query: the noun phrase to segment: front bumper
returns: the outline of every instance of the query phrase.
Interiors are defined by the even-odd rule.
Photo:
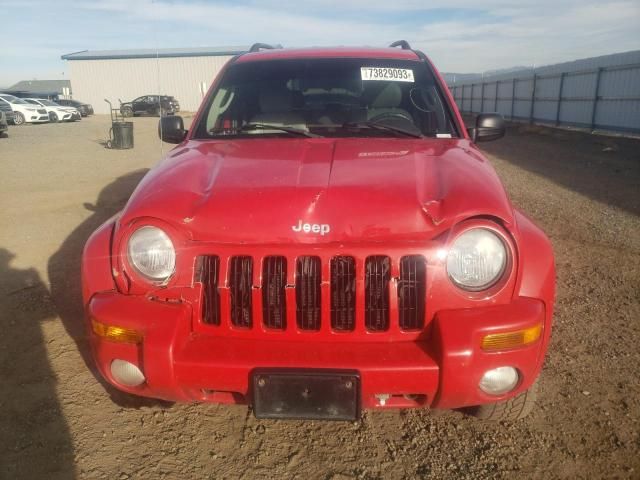
[[[26,120],[27,122],[32,123],[43,123],[51,121],[48,115],[33,114],[29,116],[28,116]]]
[[[117,388],[135,394],[174,401],[202,401],[226,403],[251,403],[250,388],[252,371],[259,368],[334,369],[358,371],[361,379],[362,408],[416,407],[455,408],[493,402],[511,397],[529,388],[539,374],[549,332],[545,332],[537,342],[523,348],[494,352],[484,352],[480,347],[481,339],[485,334],[551,324],[546,319],[545,303],[540,300],[521,297],[506,305],[437,312],[426,335],[418,340],[387,342],[382,335],[379,342],[347,342],[313,341],[306,337],[299,340],[235,338],[212,334],[206,335],[192,331],[192,307],[187,303],[169,303],[137,296],[109,292],[94,295],[87,304],[87,316],[93,354],[101,374]],[[511,393],[500,396],[488,396],[477,387],[485,371],[500,366],[513,366],[519,370],[520,383]],[[141,344],[114,343],[94,334],[90,328],[92,318],[102,323],[137,330],[145,336]],[[113,359],[122,359],[139,365],[147,380],[142,386],[133,388],[119,385],[111,375],[110,366]]]

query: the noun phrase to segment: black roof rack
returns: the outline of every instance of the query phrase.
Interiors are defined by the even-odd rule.
[[[394,42],[389,45],[389,48],[394,48],[399,46],[404,50],[411,50],[411,46],[409,44],[406,40],[399,40]]]
[[[269,44],[263,43],[255,43],[250,47],[249,52],[258,52],[262,49],[280,49],[283,47],[280,45],[276,45],[274,46]]]

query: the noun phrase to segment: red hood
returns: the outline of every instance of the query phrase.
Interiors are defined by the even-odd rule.
[[[277,243],[288,242],[311,243],[361,241],[422,240],[433,237],[464,218],[477,215],[493,215],[511,223],[513,214],[511,205],[493,169],[475,147],[466,140],[448,139],[423,140],[378,138],[316,139],[260,139],[209,141],[193,140],[171,151],[165,159],[145,177],[132,196],[121,219],[123,224],[142,216],[156,217],[182,227],[193,239],[230,243]],[[301,223],[324,225],[315,228],[318,232],[296,232],[291,228]]]

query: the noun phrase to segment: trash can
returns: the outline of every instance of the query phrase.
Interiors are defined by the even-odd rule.
[[[134,147],[133,126],[133,122],[125,121],[120,121],[116,122],[112,122],[112,131],[110,148],[117,149],[129,149]]]

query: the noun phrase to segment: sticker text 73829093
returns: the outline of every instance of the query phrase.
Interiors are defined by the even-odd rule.
[[[378,67],[361,67],[361,80],[386,80],[391,81],[414,82],[413,70],[409,69]]]

